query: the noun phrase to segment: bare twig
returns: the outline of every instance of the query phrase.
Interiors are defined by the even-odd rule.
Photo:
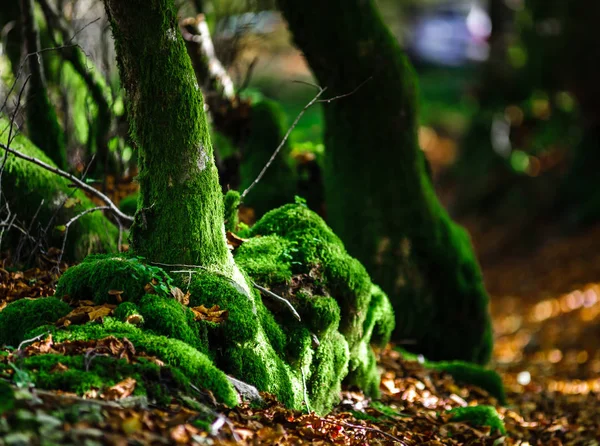
[[[327,90],[327,86],[323,88],[319,87],[320,89],[314,98],[308,103],[305,106],[299,113],[292,124],[287,131],[282,140],[271,156],[270,158],[257,177],[243,192],[240,197],[240,205],[242,204],[245,197],[256,184],[260,181],[287,141],[291,133],[295,128],[306,111],[319,100],[320,96]]]
[[[349,427],[353,429],[361,429],[377,433],[390,439],[402,446],[406,446],[406,443],[402,442],[398,437],[376,428],[354,424],[342,421],[338,422],[339,421],[335,421],[325,418],[320,419],[327,423],[339,426],[345,427]]]
[[[288,300],[259,285],[254,282],[251,282],[254,288],[255,288],[261,292],[266,294],[270,297],[278,301],[283,303],[292,313],[297,320],[301,322],[301,318],[296,310]]]
[[[39,166],[40,167],[57,175],[67,179],[76,185],[76,186],[97,197],[107,204],[107,208],[118,217],[126,221],[133,222],[133,217],[125,214],[111,201],[109,197],[75,177],[75,176],[60,169],[52,166],[36,158],[24,154],[9,147],[2,143],[0,143],[0,148],[16,156]]]
[[[90,213],[101,210],[108,210],[111,208],[108,206],[97,206],[99,207],[89,208],[83,211],[69,220],[65,225],[65,229],[63,239],[61,250],[58,260],[57,264],[57,268],[60,269],[60,266],[66,245],[68,235],[69,227],[80,218]]]
[[[298,80],[293,82],[303,84],[316,88],[318,91],[314,98],[306,104],[296,117],[292,124],[288,129],[282,140],[255,180],[243,191],[240,197],[240,202],[238,206],[242,204],[245,197],[250,191],[262,178],[287,141],[292,132],[295,128],[306,111],[316,103],[330,103],[337,100],[348,97],[354,94],[374,77],[371,76],[364,81],[351,91],[347,93],[324,99],[320,99],[327,89],[327,87],[323,87],[306,81]]]

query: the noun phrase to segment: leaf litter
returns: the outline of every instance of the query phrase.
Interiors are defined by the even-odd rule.
[[[189,397],[174,400],[165,407],[157,407],[142,398],[131,396],[137,384],[130,376],[115,385],[84,398],[61,391],[46,391],[34,388],[16,389],[15,399],[0,416],[0,438],[25,438],[34,444],[42,438],[64,444],[210,444],[219,445],[247,444],[432,445],[598,445],[600,437],[600,354],[597,341],[600,337],[600,254],[589,240],[600,240],[600,227],[586,233],[556,241],[528,256],[510,260],[486,269],[486,283],[492,295],[492,309],[496,342],[492,367],[501,374],[508,394],[508,405],[502,406],[482,388],[457,383],[445,372],[425,369],[419,361],[407,361],[392,345],[377,352],[382,375],[380,400],[372,401],[355,389],[345,388],[339,405],[327,417],[290,410],[277,403],[271,395],[262,394],[266,406],[258,408],[246,402],[234,409],[218,405],[208,397],[195,404]],[[89,351],[131,361],[142,357],[164,367],[160,360],[135,349],[126,338],[109,337],[93,341],[69,341],[57,343],[49,337],[34,342],[17,353],[26,356],[45,354],[84,355]],[[56,266],[49,262],[44,266],[21,272],[0,268],[0,310],[15,299],[51,296],[58,276]],[[475,405],[493,405],[506,426],[507,435],[491,431],[489,427],[453,421],[448,410]],[[110,315],[115,305],[95,305],[90,301],[70,302],[73,309],[60,323],[85,323]],[[196,318],[219,323],[227,319],[227,309],[200,307],[192,308]],[[185,304],[190,295],[174,291],[173,298]],[[0,361],[10,361],[15,351],[0,355]],[[56,374],[64,371],[66,366],[59,362],[55,367]],[[29,420],[28,429],[21,429],[24,420]],[[202,408],[210,405],[209,416]]]

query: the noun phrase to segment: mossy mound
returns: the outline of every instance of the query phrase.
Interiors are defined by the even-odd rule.
[[[32,226],[32,236],[37,240],[38,235],[42,235],[48,246],[62,246],[64,235],[64,224],[85,210],[97,206],[81,191],[73,188],[68,180],[26,161],[9,154],[3,176],[3,184],[11,186],[4,191],[12,212],[17,215],[18,222],[25,222],[24,227]],[[71,224],[65,246],[65,259],[80,260],[94,252],[117,252],[118,229],[100,212],[93,212],[82,216]],[[55,165],[45,154],[22,134],[18,134],[10,144],[11,148],[53,166]],[[3,248],[13,248],[17,246],[21,233],[12,230],[3,240]],[[7,144],[9,121],[0,115],[0,143]],[[0,150],[0,155],[4,158],[5,151]],[[48,228],[48,232],[43,234],[44,228]]]
[[[467,422],[472,424],[475,426],[489,426],[491,429],[491,433],[497,433],[505,434],[506,430],[502,420],[493,406],[485,405],[478,406],[461,407],[453,409],[449,412],[452,416],[451,421],[456,422]]]
[[[319,216],[301,203],[287,205],[269,212],[243,235],[254,237],[239,247],[235,255],[237,263],[245,269],[251,277],[290,300],[300,313],[303,325],[315,331],[339,330],[348,343],[350,355],[347,382],[358,386],[370,395],[378,395],[379,379],[375,356],[370,346],[371,343],[386,344],[394,327],[394,317],[391,305],[385,294],[372,283],[365,269],[358,261],[347,254],[341,241]],[[287,327],[292,326],[294,321],[289,312],[280,307],[274,313],[281,325]],[[339,307],[339,323],[336,317],[335,306]]]
[[[146,293],[145,287],[154,280],[157,286],[163,286],[168,293],[166,282],[169,278],[162,269],[144,264],[141,258],[133,257],[124,254],[119,256],[105,255],[95,255],[89,256],[81,263],[75,267],[69,268],[63,275],[57,285],[56,295],[62,297],[66,295],[76,300],[93,300],[97,305],[109,302],[114,303],[114,291],[120,291],[122,300],[134,302],[138,302]]]
[[[27,373],[33,384],[40,388],[67,391],[82,395],[92,390],[103,392],[126,378],[132,378],[136,381],[133,395],[146,395],[150,398],[164,404],[169,404],[168,395],[178,390],[187,390],[188,382],[182,374],[176,369],[160,366],[141,357],[137,363],[130,363],[125,360],[112,357],[102,356],[87,358],[82,355],[69,356],[56,354],[45,354],[23,358],[15,364],[22,373]],[[0,376],[4,370],[10,370],[9,364],[0,363]]]
[[[43,325],[53,323],[70,312],[70,306],[55,297],[47,297],[49,298],[23,299],[13,302],[0,312],[0,346],[5,345],[16,347],[24,340],[27,339],[26,334],[32,330]]]
[[[362,266],[346,253],[341,242],[317,215],[301,204],[293,204],[267,213],[249,232],[250,239],[240,246],[235,256],[247,284],[259,284],[252,290],[222,274],[200,269],[171,278],[162,268],[146,264],[140,257],[96,255],[67,270],[58,283],[56,297],[68,296],[73,300],[92,300],[97,304],[121,302],[114,312],[114,317],[105,317],[102,321],[63,329],[41,324],[54,322],[70,308],[62,308],[58,315],[28,326],[12,337],[16,341],[48,331],[52,331],[55,341],[100,339],[110,336],[129,339],[137,349],[159,358],[196,386],[211,389],[217,399],[234,406],[238,398],[225,373],[275,395],[284,405],[325,413],[338,401],[343,379],[361,388],[369,395],[378,395],[379,375],[371,343],[386,344],[394,325],[393,312],[385,294],[373,284]],[[262,297],[257,288],[268,289],[288,300],[301,316],[299,321],[289,308],[267,293]],[[202,317],[197,308],[228,310],[215,319]],[[10,305],[2,312],[19,313],[19,302]],[[53,385],[60,381],[39,380],[40,385]]]

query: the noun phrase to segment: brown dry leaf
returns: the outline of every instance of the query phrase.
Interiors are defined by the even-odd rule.
[[[114,307],[106,305],[104,305],[99,307],[95,307],[95,309],[89,312],[89,316],[91,321],[110,315],[113,311]]]
[[[244,239],[238,236],[232,232],[227,230],[226,235],[227,243],[229,247],[233,250],[238,248],[240,246],[245,242],[248,240]]]
[[[99,319],[106,316],[110,315],[116,306],[107,304],[96,306],[89,306],[85,305],[74,309],[68,314],[56,322],[56,326],[67,326],[73,324],[77,325],[82,324]]]
[[[228,310],[221,310],[219,306],[215,304],[212,308],[207,308],[203,305],[191,308],[194,314],[196,321],[201,320],[206,320],[210,322],[218,323],[222,323],[228,319]]]
[[[104,395],[106,399],[111,400],[116,400],[120,399],[125,398],[131,395],[135,389],[137,381],[129,376],[122,381],[109,388]]]
[[[144,286],[144,290],[146,294],[156,294],[155,288],[154,287],[152,283],[148,283]]]
[[[69,368],[65,365],[59,362],[49,371],[52,373],[60,373],[69,370]]]
[[[178,301],[180,303],[185,306],[189,305],[189,303],[190,293],[188,292],[184,294],[182,290],[180,288],[176,287],[172,287],[170,291],[170,293],[174,299]]]

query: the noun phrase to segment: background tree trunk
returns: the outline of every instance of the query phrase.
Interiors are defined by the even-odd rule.
[[[279,0],[279,4],[300,47],[320,84],[329,88],[330,97],[349,93],[369,79],[354,94],[325,105],[325,185],[328,222],[345,243],[349,252],[363,263],[373,278],[389,295],[396,312],[396,339],[408,339],[417,343],[411,348],[433,359],[452,358],[486,362],[491,354],[491,329],[487,307],[488,299],[467,232],[452,222],[436,198],[417,139],[417,88],[415,75],[406,57],[380,17],[373,1],[355,0],[305,1]]]
[[[31,54],[28,59],[28,64],[30,77],[27,92],[26,119],[30,140],[39,147],[55,162],[57,166],[64,169],[67,165],[64,133],[58,121],[55,109],[49,99],[41,54],[33,55],[40,51],[40,41],[39,30],[35,20],[33,0],[20,0],[22,32],[22,37],[26,54]]]

